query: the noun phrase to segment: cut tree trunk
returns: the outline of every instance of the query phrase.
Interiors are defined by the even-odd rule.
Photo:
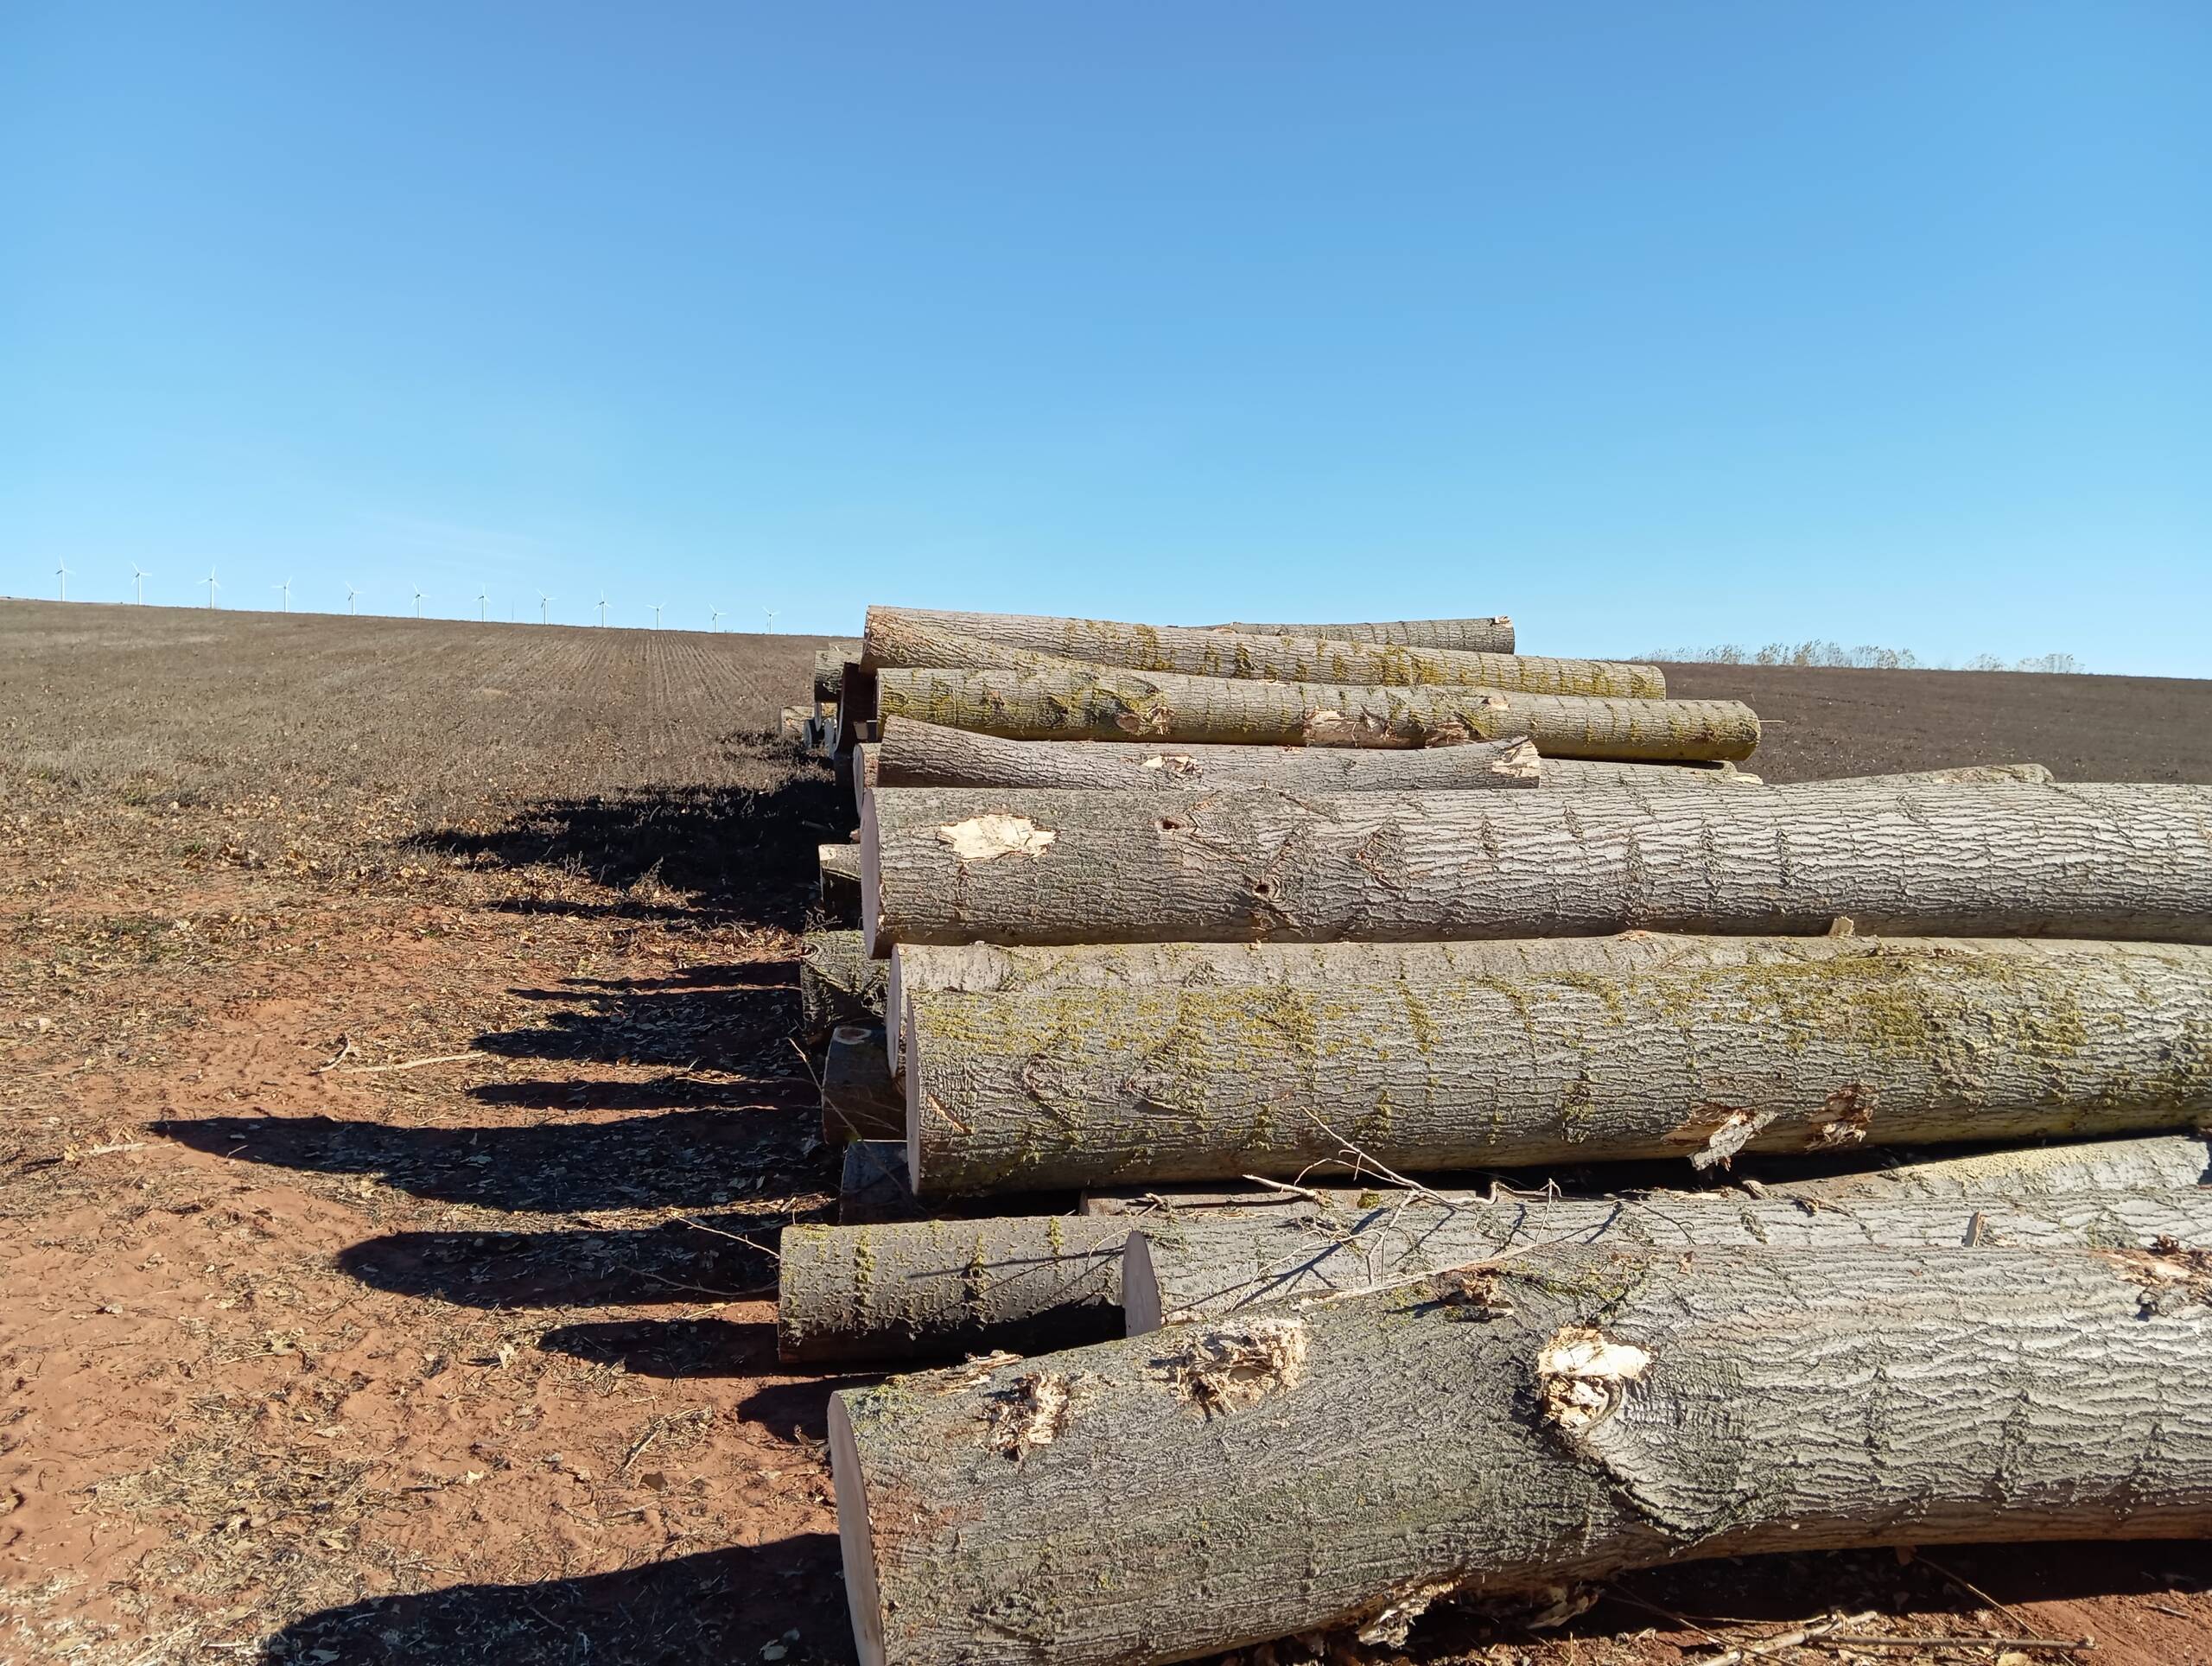
[[[863,899],[860,846],[849,843],[818,845],[818,898],[824,915],[841,925],[852,925],[859,921]]]
[[[810,1046],[820,1042],[839,1024],[883,1022],[885,1013],[887,963],[868,957],[858,930],[813,931],[804,934],[799,971],[803,1037]]]
[[[897,1139],[905,1130],[904,1093],[893,1078],[882,1027],[842,1024],[832,1032],[823,1069],[820,1101],[823,1142],[833,1149],[855,1140]]]
[[[1441,687],[1362,687],[1266,682],[1082,668],[1072,670],[887,670],[876,675],[875,710],[882,718],[904,717],[1020,740],[1091,740],[1409,748],[1527,737],[1547,756],[1656,760],[1734,760],[1749,757],[1758,744],[1758,720],[1748,707],[1733,701],[1624,700]]]
[[[817,703],[836,703],[842,697],[843,669],[847,660],[859,658],[857,653],[833,648],[819,651],[814,656],[812,684],[814,698]]]
[[[856,746],[850,755],[852,761],[852,783],[856,809],[864,804],[867,793],[879,784],[882,746],[876,741]]]
[[[790,706],[781,709],[779,715],[779,734],[783,739],[809,745],[810,726],[814,722],[814,712],[807,706]]]
[[[1281,746],[1172,745],[1101,741],[1024,741],[894,717],[885,722],[875,785],[1092,789],[1188,790],[1221,786],[1262,785],[1301,792],[1535,788],[1547,771],[1533,743],[1521,740],[1406,750]]]
[[[1719,934],[1817,935],[1847,919],[1860,932],[1903,935],[2081,937],[2212,941],[2212,789],[2191,785],[1812,786],[1726,794],[1630,792],[1287,795],[1267,790],[1141,794],[1014,789],[878,789],[862,817],[862,928],[878,956],[897,943],[1052,944],[1090,942],[1421,940],[1605,934],[1637,928]]]
[[[1802,1177],[1784,1174],[1738,1179],[1739,1187],[1752,1195],[1843,1204],[1969,1197],[2017,1200],[2070,1192],[2172,1191],[2212,1184],[2212,1149],[2203,1131],[2188,1133],[2012,1147],[1947,1158]]]
[[[2069,1192],[2014,1202],[1969,1197],[1825,1203],[1717,1192],[1659,1192],[1594,1199],[1442,1197],[1399,1192],[1370,1208],[1300,1218],[1279,1211],[1217,1211],[1203,1217],[1132,1222],[1120,1287],[1129,1334],[1227,1316],[1257,1306],[1382,1286],[1554,1243],[1622,1243],[1657,1250],[1679,1245],[1846,1250],[1867,1244],[1908,1248],[1972,1247],[2152,1249],[2162,1237],[2200,1249],[2212,1245],[2212,1190],[2155,1192]]]
[[[1471,942],[1363,943],[1166,943],[1010,948],[980,942],[950,945],[899,945],[891,953],[883,994],[894,1071],[904,1071],[907,996],[925,992],[1006,993],[1103,988],[1293,986],[1325,990],[1343,984],[1382,984],[1446,978],[1576,975],[1607,978],[1658,968],[1759,965],[1873,957],[2037,956],[2097,951],[2099,945],[2060,940],[1834,936],[1786,938],[1697,936],[1634,931],[1612,937],[1519,938]]]
[[[1733,763],[1641,763],[1545,757],[1541,763],[1543,786],[1549,789],[1580,790],[1595,787],[1623,787],[1649,789],[1732,787],[1764,785],[1762,776],[1739,769]]]
[[[909,1184],[905,1141],[855,1141],[845,1147],[840,1177],[838,1224],[847,1226],[918,1219],[925,1211]]]
[[[1796,785],[1952,785],[2014,782],[2043,785],[2052,785],[2056,778],[2048,767],[2038,764],[2017,764],[1961,766],[1937,770],[1846,778]]]
[[[1665,678],[1656,666],[1601,661],[1460,652],[1288,634],[1273,635],[1189,627],[1135,626],[1108,621],[871,607],[867,615],[865,663],[872,669],[1061,668],[1081,664],[1206,677],[1359,685],[1448,685],[1619,698],[1663,698]]]
[[[1462,1275],[1026,1360],[976,1363],[837,1395],[829,1428],[848,1593],[866,1666],[1142,1666],[1342,1625],[1389,1644],[1443,1596],[1533,1594],[1686,1559],[1856,1547],[2047,1540],[2194,1538],[2212,1533],[2212,1312],[2202,1256],[2179,1251],[2057,1252],[1995,1248],[1788,1251],[1554,1247]]]
[[[2212,1116],[2212,949],[2113,943],[2046,956],[1885,956],[1732,967],[1669,967],[1622,976],[1446,977],[1330,987],[1126,988],[1010,994],[906,994],[910,1163],[918,1195],[1297,1174],[1348,1152],[1401,1173],[1688,1156],[1699,1168],[1725,1163],[1742,1149],[1807,1152],[2182,1129]]]
[[[1456,620],[1274,624],[1230,623],[1198,628],[1276,636],[1287,635],[1478,652],[1511,653],[1516,651],[1513,621],[1505,615]]]
[[[1121,1257],[1130,1223],[1046,1215],[864,1226],[791,1226],[781,1234],[778,1337],[780,1358],[791,1364],[880,1364],[1008,1349],[1032,1353],[1121,1335]]]

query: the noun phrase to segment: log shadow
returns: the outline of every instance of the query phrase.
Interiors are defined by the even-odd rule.
[[[258,1656],[264,1666],[703,1666],[760,1658],[762,1648],[796,1628],[801,1637],[788,1647],[791,1663],[854,1660],[836,1535],[808,1532],[760,1546],[731,1548],[670,1558],[617,1573],[514,1585],[469,1584],[404,1596],[375,1598],[305,1614],[269,1638]]]
[[[820,1188],[822,1162],[807,1151],[819,1133],[813,1116],[766,1104],[755,1110],[671,1110],[609,1122],[448,1128],[405,1126],[317,1116],[162,1119],[149,1125],[155,1133],[197,1149],[231,1159],[308,1172],[376,1174],[386,1184],[422,1197],[513,1211],[556,1213],[639,1207],[716,1208],[751,1192],[780,1195]]]
[[[638,1306],[766,1299],[776,1291],[774,1250],[779,1221],[739,1216],[671,1221],[650,1230],[518,1233],[398,1232],[364,1240],[338,1253],[338,1270],[372,1288],[409,1297],[434,1297],[461,1306],[484,1308]]]
[[[627,1373],[670,1379],[747,1376],[775,1360],[774,1326],[763,1323],[742,1324],[719,1319],[695,1318],[677,1319],[634,1319],[578,1323],[550,1329],[538,1339],[538,1348],[592,1363],[618,1364]]]
[[[785,1044],[799,1026],[796,961],[775,960],[711,970],[729,975],[720,986],[709,986],[703,978],[660,980],[645,986],[578,979],[563,989],[512,989],[509,994],[533,1001],[571,1002],[566,1010],[549,1013],[539,1021],[511,1029],[480,1033],[471,1040],[472,1049],[501,1057],[739,1071],[779,1078],[794,1073],[797,1058]]]

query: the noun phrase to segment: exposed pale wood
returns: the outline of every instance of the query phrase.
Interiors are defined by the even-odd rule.
[[[1523,740],[1408,750],[1272,746],[1143,744],[1106,741],[1022,741],[893,716],[885,721],[874,785],[1065,788],[1156,791],[1256,785],[1302,792],[1536,788],[1546,768],[1532,743]]]
[[[2062,1192],[2012,1200],[1977,1195],[1827,1201],[1736,1193],[1661,1192],[1598,1199],[1429,1197],[1398,1192],[1366,1208],[1331,1208],[1306,1217],[1249,1209],[1133,1221],[1120,1286],[1129,1334],[1226,1316],[1262,1305],[1389,1283],[1554,1242],[1847,1250],[1871,1243],[1899,1247],[2152,1248],[2162,1237],[2199,1248],[2212,1247],[2212,1189]]]
[[[2212,948],[2108,943],[2044,955],[1881,956],[1735,966],[1671,966],[1627,974],[1439,977],[1313,989],[1130,987],[1009,994],[906,993],[911,1177],[919,1195],[1300,1174],[1351,1147],[1400,1173],[1679,1157],[1708,1167],[1745,1150],[1809,1152],[2184,1129],[2212,1116]]]
[[[823,1141],[833,1148],[854,1140],[895,1139],[905,1132],[904,1094],[893,1079],[882,1027],[847,1023],[832,1030],[823,1068],[820,1103]]]
[[[2200,1262],[2179,1254],[2001,1249],[1644,1251],[1610,1245],[1535,1250],[1478,1273],[1028,1359],[962,1366],[839,1394],[829,1425],[847,1584],[862,1661],[910,1666],[1143,1666],[1346,1625],[1383,1644],[1442,1595],[1529,1593],[1692,1558],[1895,1544],[2204,1537],[2212,1527],[2212,1317]]]
[[[871,668],[954,669],[1002,664],[1027,669],[1084,664],[1145,671],[1290,682],[1403,686],[1440,684],[1623,698],[1662,698],[1666,694],[1663,674],[1654,665],[1414,647],[1298,634],[1239,633],[1216,628],[1138,626],[1108,621],[871,607],[867,615],[865,663]]]
[[[2049,785],[2056,779],[2049,767],[2033,763],[2013,764],[1960,766],[1936,770],[1837,779],[1831,781],[1800,785],[1946,785],[2012,782]]]
[[[1003,1348],[1034,1352],[1122,1334],[1120,1264],[1128,1224],[1064,1215],[838,1227],[796,1225],[785,1229],[779,1240],[779,1349],[787,1364],[855,1365],[958,1357]]]
[[[812,931],[804,936],[799,971],[799,986],[803,1035],[810,1045],[821,1041],[840,1023],[884,1021],[887,963],[868,957],[857,930]]]
[[[868,742],[855,747],[849,756],[851,760],[851,781],[856,809],[865,802],[866,796],[879,782],[882,746],[877,742]]]
[[[875,675],[874,712],[1022,740],[1158,740],[1169,742],[1413,747],[1528,738],[1547,756],[1658,760],[1734,760],[1749,757],[1758,744],[1758,721],[1749,708],[1734,701],[1627,700],[1440,687],[1360,687],[1214,678],[1114,669],[886,670]]]
[[[1862,932],[2212,940],[2212,789],[2194,786],[1991,784],[1927,786],[1808,785],[1776,792],[1361,793],[1315,797],[1257,791],[1143,794],[1013,789],[880,788],[862,817],[863,929],[878,955],[895,943],[1434,939],[1599,934],[1642,928],[1729,934],[1819,934],[1845,917]]]

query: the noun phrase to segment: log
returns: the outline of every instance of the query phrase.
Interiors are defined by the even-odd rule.
[[[871,607],[867,615],[864,661],[870,668],[956,669],[997,665],[1033,670],[1078,664],[1205,677],[1360,685],[1448,685],[1619,698],[1663,698],[1664,675],[1654,665],[1423,648],[1288,633],[1264,634],[1205,628],[1128,625],[1110,621]]]
[[[861,873],[861,859],[859,845],[846,843],[823,843],[817,847],[819,903],[827,918],[847,926],[859,921],[864,891]]]
[[[837,1224],[843,1226],[917,1219],[925,1211],[909,1186],[905,1141],[860,1141],[846,1144],[841,1169]]]
[[[2212,1146],[2202,1132],[2006,1148],[1954,1157],[1804,1177],[1743,1178],[1738,1183],[1751,1195],[1846,1204],[1967,1197],[2017,1199],[2069,1192],[2171,1191],[2212,1184]]]
[[[812,680],[813,696],[817,703],[835,703],[842,699],[843,671],[846,663],[859,660],[861,651],[858,645],[843,645],[817,651],[814,656]]]
[[[2183,1129],[2212,1116],[2212,949],[2111,943],[2047,956],[1885,956],[1756,965],[1661,968],[1618,976],[1443,977],[1313,989],[1135,987],[1011,994],[907,993],[908,1139],[912,1183],[918,1195],[1262,1176],[1285,1179],[1351,1151],[1401,1173],[1685,1157],[1703,1169],[1747,1150],[1808,1152]]]
[[[2044,785],[2052,785],[2056,778],[2048,767],[2038,764],[2015,764],[1960,766],[1929,771],[1844,778],[1822,782],[1797,785],[1951,785],[2016,782]]]
[[[893,1079],[882,1027],[841,1024],[832,1032],[823,1069],[820,1101],[823,1142],[834,1149],[855,1140],[895,1140],[905,1132],[904,1091]]]
[[[2082,944],[2059,940],[1834,936],[1815,938],[1721,937],[1632,932],[1605,938],[1515,938],[1478,942],[1364,943],[1166,943],[1010,948],[986,943],[898,945],[889,956],[884,995],[893,1069],[903,1072],[908,995],[932,991],[990,993],[1153,986],[1207,987],[1277,985],[1325,989],[1344,983],[1393,983],[1445,977],[1499,977],[1569,975],[1610,978],[1655,968],[1755,965],[1880,956],[1953,957],[1978,954],[2041,956],[2080,951]]]
[[[810,1046],[820,1043],[838,1024],[878,1022],[884,1021],[887,963],[868,957],[860,932],[854,930],[807,932],[804,937],[799,976],[803,1038]]]
[[[828,1427],[848,1593],[865,1666],[1142,1666],[1344,1625],[1372,1644],[1396,1644],[1427,1605],[1447,1595],[1527,1594],[1696,1557],[1980,1542],[2203,1537],[2212,1526],[2212,1319],[2202,1258],[2182,1251],[2079,1253],[1992,1248],[1796,1251],[1554,1247],[1461,1276],[1025,1360],[981,1362],[836,1395]]]
[[[1676,788],[1700,789],[1764,785],[1762,777],[1727,762],[1642,763],[1545,757],[1541,760],[1541,785],[1548,789],[1582,790],[1595,787],[1629,787],[1651,790]]]
[[[1130,1224],[1058,1215],[858,1226],[795,1225],[781,1234],[778,1327],[779,1355],[789,1364],[860,1365],[943,1358],[1005,1349],[1034,1353],[1122,1335],[1120,1260]]]
[[[885,721],[877,785],[1184,791],[1217,786],[1262,785],[1300,792],[1535,788],[1541,785],[1545,767],[1530,741],[1517,740],[1412,750],[1230,745],[1178,746],[1105,741],[1023,741],[896,717]]]
[[[1548,756],[1656,760],[1734,760],[1750,757],[1759,741],[1758,719],[1749,708],[1734,701],[1623,700],[1440,687],[1360,687],[1267,682],[1079,668],[1070,670],[887,670],[875,675],[875,712],[1020,740],[1156,740],[1186,744],[1220,743],[1409,748],[1527,738]]]
[[[808,745],[810,733],[808,726],[813,722],[813,714],[807,706],[789,706],[781,709],[779,715],[779,734],[782,739]]]
[[[1467,619],[1300,624],[1233,623],[1202,627],[1211,630],[1308,637],[1476,652],[1513,653],[1516,648],[1513,624],[1508,616]]]
[[[1012,789],[878,789],[862,817],[862,929],[879,956],[894,944],[991,941],[1035,945],[1106,941],[1420,940],[1604,934],[1634,929],[1733,934],[1817,935],[1844,918],[1876,934],[2212,940],[2212,789],[2193,785],[1796,786],[1786,792],[1362,793],[1306,798],[1267,791],[1135,794]]]
[[[1964,1197],[1834,1203],[1717,1192],[1657,1192],[1604,1199],[1426,1197],[1400,1192],[1370,1207],[1300,1218],[1281,1211],[1230,1211],[1132,1223],[1120,1283],[1128,1334],[1226,1317],[1257,1306],[1381,1286],[1556,1242],[1628,1244],[1649,1249],[1683,1245],[1847,1251],[1868,1243],[1904,1248],[1985,1245],[2050,1249],[2152,1249],[2162,1237],[2197,1247],[2212,1246],[2212,1190],[2069,1192],[2018,1201]]]
[[[882,746],[876,741],[857,745],[849,755],[851,759],[852,785],[856,809],[864,804],[867,793],[879,784]]]

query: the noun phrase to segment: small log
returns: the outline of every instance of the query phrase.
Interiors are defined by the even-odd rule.
[[[1420,940],[1605,934],[1635,928],[1720,934],[1820,935],[1844,918],[1864,932],[1897,935],[2078,937],[2212,941],[2212,787],[1996,784],[1911,787],[1816,786],[1736,793],[1602,792],[1289,795],[1267,790],[1142,794],[1012,789],[880,788],[862,817],[862,927],[878,955],[896,943],[1067,944],[1104,941]]]
[[[2177,1250],[2055,1252],[1999,1248],[1656,1250],[1558,1245],[1456,1276],[1024,1360],[980,1362],[836,1395],[828,1426],[847,1587],[863,1666],[1049,1663],[1049,1666],[1145,1666],[1343,1625],[1392,1646],[1433,1600],[1566,1587],[1687,1559],[1890,1545],[2202,1537],[2212,1533],[2212,1332],[2202,1255]]]
[[[1285,1180],[1353,1151],[1399,1173],[1688,1157],[1698,1167],[1724,1166],[1741,1150],[1807,1152],[2185,1129],[2212,1116],[2212,948],[2106,943],[2043,956],[1881,956],[1742,966],[1662,968],[1621,976],[1444,977],[1316,989],[1139,987],[994,995],[909,992],[906,1072],[911,1177],[918,1195],[1262,1176]]]
[[[843,672],[846,664],[861,658],[859,645],[846,645],[817,651],[814,656],[812,684],[814,699],[818,703],[835,703],[842,698]]]
[[[1442,687],[1376,687],[1263,682],[1077,667],[1041,670],[887,670],[875,675],[875,712],[1020,740],[1090,740],[1410,748],[1527,738],[1548,756],[1657,760],[1734,760],[1749,757],[1758,744],[1758,721],[1750,708],[1734,701],[1624,700]]]
[[[1469,942],[1367,943],[1151,943],[1010,948],[987,943],[898,945],[885,963],[885,1005],[893,1070],[904,1071],[907,995],[926,992],[1007,993],[1102,988],[1282,986],[1325,989],[1343,984],[1417,982],[1440,977],[1511,977],[1571,975],[1609,978],[1655,969],[1758,965],[1874,957],[2045,956],[2072,951],[2077,945],[2061,940],[1838,936],[1786,938],[1703,936],[1630,931],[1613,937],[1519,938]]]
[[[825,916],[844,926],[858,923],[863,898],[861,850],[858,845],[849,843],[823,843],[817,847],[819,903]]]
[[[2031,763],[1961,766],[1935,770],[1838,779],[1824,782],[1796,784],[1825,785],[1961,785],[2013,782],[2043,785],[2052,785],[2056,778],[2047,766]]]
[[[807,744],[810,737],[809,724],[812,722],[814,715],[809,707],[802,706],[788,706],[782,709],[779,715],[779,734],[785,740]]]
[[[857,930],[808,932],[804,938],[799,971],[803,1038],[809,1046],[820,1044],[838,1024],[882,1022],[884,1019],[887,963],[868,957]]]
[[[1822,1203],[1775,1196],[1751,1199],[1738,1193],[1660,1192],[1589,1199],[1422,1196],[1401,1192],[1366,1210],[1332,1211],[1301,1218],[1279,1211],[1229,1211],[1134,1222],[1122,1267],[1122,1297],[1130,1336],[1172,1325],[1221,1319],[1255,1306],[1390,1284],[1556,1242],[1628,1244],[1649,1249],[1681,1245],[1849,1250],[1869,1243],[1904,1248],[1971,1247],[2152,1249],[2162,1237],[2200,1248],[2212,1246],[2212,1190],[2171,1192],[2070,1192],[2014,1201],[1971,1196]]]
[[[942,1358],[1003,1349],[1034,1352],[1122,1335],[1120,1260],[1130,1223],[1042,1216],[857,1226],[791,1226],[781,1234],[778,1337],[780,1358],[789,1364],[855,1365]]]
[[[867,616],[864,662],[872,668],[956,669],[995,665],[1036,669],[1080,664],[1195,676],[1357,685],[1450,685],[1621,698],[1663,698],[1664,675],[1653,665],[1412,647],[1288,633],[1266,634],[1205,628],[1135,626],[1107,621],[870,607]]]
[[[1234,623],[1200,627],[1210,630],[1308,637],[1473,652],[1511,653],[1516,651],[1514,627],[1510,617],[1500,615],[1470,619],[1301,624]]]
[[[856,810],[864,804],[867,793],[879,784],[882,746],[875,741],[857,745],[849,755],[851,760],[851,782]]]
[[[926,1211],[913,1194],[908,1179],[905,1141],[862,1140],[846,1144],[841,1170],[837,1221],[841,1227],[918,1219]]]
[[[892,1077],[882,1027],[841,1024],[832,1032],[823,1065],[821,1088],[822,1140],[833,1148],[855,1140],[895,1140],[905,1133],[904,1092]]]
[[[1408,750],[1232,745],[1171,746],[1102,741],[1022,741],[894,717],[885,720],[877,784],[887,785],[1077,788],[1096,790],[1192,790],[1216,786],[1262,785],[1302,792],[1535,788],[1541,785],[1545,767],[1532,744],[1523,740]]]

